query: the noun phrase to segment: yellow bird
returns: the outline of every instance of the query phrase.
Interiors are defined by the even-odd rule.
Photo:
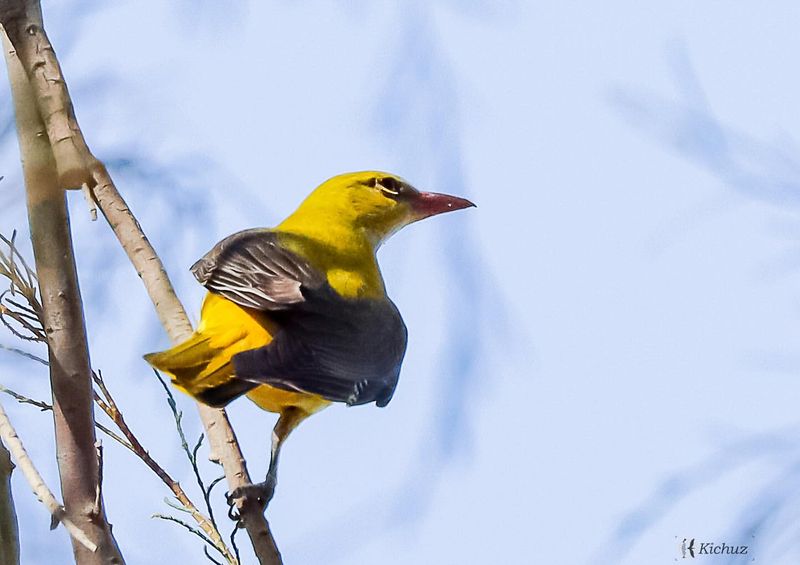
[[[232,492],[231,497],[254,496],[266,506],[275,491],[279,453],[284,440],[301,421],[335,401],[355,405],[373,402],[384,407],[394,394],[407,344],[407,329],[395,305],[388,299],[375,252],[391,234],[411,223],[433,215],[474,206],[469,200],[453,196],[419,191],[398,176],[373,170],[336,176],[316,188],[292,214],[274,229],[260,228],[241,231],[222,240],[190,268],[196,279],[210,291],[203,302],[199,326],[191,338],[169,350],[144,356],[152,366],[170,375],[174,385],[203,403],[219,407],[244,394],[264,410],[280,414],[272,435],[271,459],[266,481]]]

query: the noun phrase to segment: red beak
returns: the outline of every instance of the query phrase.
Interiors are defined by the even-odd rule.
[[[426,192],[419,192],[411,201],[411,205],[418,218],[421,219],[443,213],[471,207],[475,207],[475,204],[466,199],[445,194]]]

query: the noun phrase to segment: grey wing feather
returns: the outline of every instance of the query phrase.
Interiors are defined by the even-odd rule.
[[[191,267],[191,271],[197,280],[210,291],[223,296],[241,306],[262,310],[273,311],[284,310],[305,300],[302,289],[319,289],[326,279],[304,259],[284,248],[278,240],[278,233],[265,229],[252,229],[236,233],[221,241]]]

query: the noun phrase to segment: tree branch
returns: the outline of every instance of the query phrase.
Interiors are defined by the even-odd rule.
[[[59,187],[54,158],[48,138],[42,135],[44,128],[26,72],[8,41],[10,35],[30,34],[30,24],[39,16],[38,5],[26,4],[24,15],[15,12],[15,18],[6,18],[7,13],[0,13],[0,21],[3,25],[4,52],[9,72],[26,190],[30,227],[48,345],[57,455],[66,518],[84,532],[98,549],[93,552],[73,538],[73,552],[79,564],[123,563],[122,558],[102,507],[96,508],[94,504],[99,478],[95,445],[91,376],[82,307],[75,266],[64,191]]]
[[[4,565],[19,565],[19,536],[17,519],[11,487],[11,475],[14,468],[9,452],[5,445],[0,442],[0,562]]]
[[[30,61],[33,65],[24,67],[33,88],[40,92],[37,102],[55,158],[59,183],[62,189],[78,189],[89,180],[88,173],[99,163],[80,146],[84,138],[74,133],[79,129],[73,107],[64,82],[59,80],[61,70],[51,44],[41,28],[41,9],[38,1],[22,0],[13,1],[5,0],[0,3],[1,17],[7,33],[18,53],[20,60]],[[21,41],[23,35],[29,35],[29,41]],[[51,75],[49,70],[54,68],[58,72]],[[66,121],[55,117],[65,115]]]
[[[47,125],[46,130],[59,164],[59,180],[63,186],[78,187],[87,183],[97,203],[143,282],[162,324],[174,344],[191,337],[192,327],[183,307],[176,295],[161,261],[102,163],[92,155],[79,128],[61,69],[43,27],[38,0],[4,0],[0,5],[0,21],[4,17],[12,24],[8,32],[33,88],[32,95]],[[251,482],[244,458],[225,411],[198,404],[198,408],[211,448],[211,458],[222,464],[230,491]],[[244,498],[237,501],[238,510],[261,565],[281,564],[280,555],[258,500]],[[21,10],[31,16],[35,4],[37,17],[24,21],[18,15]]]
[[[19,403],[33,406],[44,412],[53,410],[52,405],[46,402],[30,398],[5,387],[0,384],[0,392],[4,393],[12,397]],[[95,427],[113,440],[133,453],[136,454],[132,446],[123,438],[99,422],[95,421]]]

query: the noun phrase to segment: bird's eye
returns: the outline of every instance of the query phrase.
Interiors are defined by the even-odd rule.
[[[386,196],[395,197],[400,195],[402,188],[401,183],[395,179],[390,177],[384,178],[375,178],[375,187],[381,190]]]

